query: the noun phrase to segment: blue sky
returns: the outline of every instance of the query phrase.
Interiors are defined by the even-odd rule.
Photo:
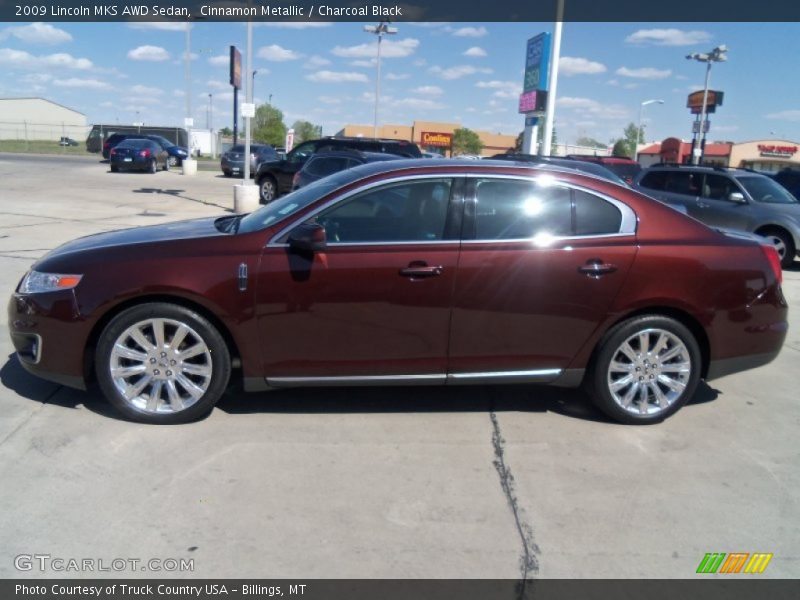
[[[684,58],[689,52],[706,51],[724,42],[730,49],[728,62],[713,66],[711,88],[725,91],[725,103],[712,118],[710,139],[739,141],[768,138],[800,139],[800,85],[795,62],[800,53],[800,23],[566,23],[563,29],[561,73],[556,114],[558,141],[573,143],[582,134],[605,142],[620,135],[626,123],[637,121],[641,100],[664,99],[664,104],[645,107],[648,141],[672,135],[689,138],[692,118],[685,107],[686,95],[703,84],[704,65]],[[86,113],[90,122],[135,122],[137,109],[143,122],[165,126],[184,122],[184,67],[185,32],[183,23],[40,23],[0,25],[0,97],[40,95]],[[526,39],[553,26],[548,23],[398,23],[399,34],[387,39],[383,45],[381,123],[410,124],[414,119],[461,122],[466,127],[516,134],[522,127],[524,118],[515,111],[522,82]],[[374,37],[362,31],[363,23],[302,24],[258,25],[254,37],[257,101],[271,101],[284,112],[287,125],[300,118],[323,125],[325,134],[334,134],[344,123],[373,123]],[[192,29],[192,105],[196,126],[205,126],[209,92],[213,94],[215,127],[230,125],[232,110],[227,58],[230,43],[244,50],[247,30],[241,23],[198,23]]]

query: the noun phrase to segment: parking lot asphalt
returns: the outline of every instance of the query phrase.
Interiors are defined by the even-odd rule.
[[[576,391],[521,386],[497,387],[292,390],[260,394],[228,393],[206,421],[162,428],[119,420],[96,391],[79,392],[28,376],[13,357],[4,310],[0,325],[0,577],[113,576],[345,578],[691,578],[706,552],[769,552],[775,555],[762,577],[800,576],[800,451],[798,446],[800,333],[796,327],[800,300],[800,263],[785,273],[785,293],[791,306],[789,339],[778,360],[765,367],[702,385],[692,403],[664,423],[643,428],[609,423]],[[0,292],[9,295],[33,261],[66,240],[100,231],[224,213],[233,206],[232,180],[210,173],[113,174],[95,157],[38,157],[0,154]],[[59,573],[15,570],[14,558],[21,554],[46,554],[67,559],[191,558],[194,572]]]

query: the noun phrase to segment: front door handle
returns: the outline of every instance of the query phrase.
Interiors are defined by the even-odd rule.
[[[428,266],[426,262],[422,261],[413,261],[405,268],[400,270],[400,275],[405,277],[418,278],[422,278],[438,276],[442,274],[443,268],[441,265],[437,266]]]
[[[617,265],[605,262],[600,259],[591,259],[584,265],[578,268],[578,271],[590,277],[597,278],[603,275],[615,272],[618,268]]]

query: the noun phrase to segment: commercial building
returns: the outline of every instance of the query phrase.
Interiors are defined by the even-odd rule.
[[[800,143],[784,140],[756,140],[736,143],[732,142],[706,143],[703,164],[728,167],[748,168],[763,172],[777,172],[784,168],[800,168]],[[691,161],[691,143],[677,138],[668,138],[659,143],[649,145],[638,152],[638,162],[645,167],[659,162],[685,164]]]
[[[57,141],[64,136],[80,141],[84,141],[88,133],[87,118],[85,114],[52,101],[37,97],[28,98],[0,98],[0,139],[29,140],[48,140]]]
[[[447,156],[451,156],[451,144],[453,132],[463,126],[458,123],[419,121],[414,121],[412,126],[388,124],[378,127],[378,137],[382,138],[397,139],[416,142],[423,152],[435,152]],[[483,144],[482,156],[488,156],[513,150],[518,135],[510,135],[480,130],[474,130]],[[373,137],[375,128],[371,125],[364,125],[348,124],[335,135],[340,136],[365,137]]]

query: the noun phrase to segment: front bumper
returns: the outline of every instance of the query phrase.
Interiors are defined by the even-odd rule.
[[[66,290],[37,294],[13,294],[8,304],[8,322],[11,340],[20,363],[27,371],[44,379],[79,389],[86,389],[86,381],[84,349],[91,330],[91,324],[80,315],[73,290]]]

